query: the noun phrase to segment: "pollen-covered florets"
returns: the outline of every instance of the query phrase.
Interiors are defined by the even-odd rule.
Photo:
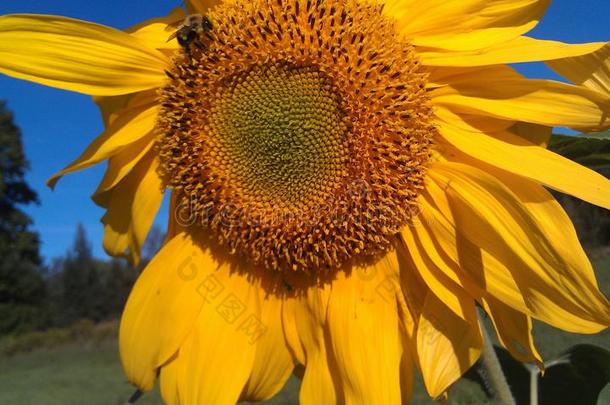
[[[417,213],[416,201],[423,182],[430,144],[435,131],[425,87],[426,79],[413,48],[398,36],[391,21],[382,16],[380,6],[360,2],[257,0],[224,3],[208,13],[214,27],[203,48],[177,55],[168,85],[161,92],[162,112],[158,124],[157,148],[161,157],[163,174],[183,205],[188,204],[197,216],[196,225],[208,228],[218,241],[234,252],[270,269],[316,271],[340,267],[352,259],[370,257],[391,247],[391,238]]]

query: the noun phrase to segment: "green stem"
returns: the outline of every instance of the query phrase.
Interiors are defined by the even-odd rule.
[[[530,405],[538,405],[538,387],[540,371],[537,366],[527,365],[527,368],[530,374]]]
[[[496,402],[503,405],[516,405],[516,402],[511,392],[508,384],[493,346],[491,338],[483,322],[480,322],[483,341],[483,348],[478,365],[478,371],[485,382],[488,388],[492,393]]]

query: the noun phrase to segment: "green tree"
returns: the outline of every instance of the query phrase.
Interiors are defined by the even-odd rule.
[[[138,271],[129,263],[123,259],[118,259],[114,258],[108,265],[109,268],[104,272],[103,282],[104,294],[104,311],[106,318],[113,319],[120,316],[132,287],[138,275]]]
[[[12,115],[4,102],[0,102],[0,275],[0,334],[24,331],[44,326],[46,319],[46,312],[43,307],[46,293],[43,277],[40,270],[41,260],[39,254],[39,239],[37,234],[29,229],[33,221],[19,207],[38,202],[36,193],[29,187],[25,180],[25,173],[29,168],[29,164],[25,157],[19,128],[14,124]]]
[[[60,323],[66,325],[85,318],[98,321],[104,318],[102,285],[100,281],[98,263],[93,257],[90,244],[83,226],[78,224],[73,246],[67,254],[63,264],[63,270],[61,274],[62,294],[62,310],[59,319]]]
[[[597,172],[610,179],[610,131],[596,133],[580,134],[575,136],[561,135],[557,134],[552,136],[549,143],[549,149]],[[573,197],[559,193],[555,193],[559,201],[571,217],[582,243],[588,248],[594,248],[606,246],[610,243],[610,212],[604,208],[598,207]]]

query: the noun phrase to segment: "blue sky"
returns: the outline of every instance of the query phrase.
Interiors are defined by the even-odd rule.
[[[31,170],[27,176],[28,183],[39,193],[41,205],[25,208],[34,220],[34,228],[40,233],[42,244],[42,254],[47,259],[64,254],[71,244],[77,223],[83,223],[92,242],[96,256],[105,257],[101,244],[103,228],[99,221],[104,212],[89,199],[103,173],[104,165],[64,177],[53,192],[45,186],[46,179],[75,158],[102,129],[98,111],[89,97],[0,76],[0,99],[8,100],[8,107],[14,112],[17,125],[21,128],[26,154],[31,164]],[[0,1],[0,14],[17,13],[39,13],[63,15],[92,21],[123,29],[142,20],[166,14],[172,8],[180,5],[180,1],[160,0],[110,0],[86,2],[78,0],[29,0],[9,1]],[[610,0],[554,0],[544,19],[531,35],[539,38],[561,40],[567,42],[581,42],[610,40],[610,26],[607,19],[610,14]],[[519,67],[522,72],[533,77],[555,77],[538,64]],[[168,215],[162,210],[156,222],[163,226]]]

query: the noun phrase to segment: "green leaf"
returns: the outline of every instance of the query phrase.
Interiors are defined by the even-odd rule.
[[[572,347],[560,358],[547,362],[544,376],[539,376],[538,389],[539,405],[596,405],[602,391],[610,382],[610,351],[594,345],[583,344]],[[495,350],[510,388],[518,404],[525,404],[529,403],[530,377],[531,367],[527,367],[513,358],[505,349],[496,346]],[[484,370],[482,375],[477,366],[464,376],[479,383],[491,399],[492,395],[485,383]]]
[[[610,381],[610,351],[594,345],[583,344],[571,347],[566,354],[554,362],[550,362],[544,376],[540,380],[539,396],[541,405],[564,403],[563,404],[595,405],[601,392]]]
[[[568,158],[592,169],[598,171],[605,169],[610,169],[610,130],[604,132],[574,135],[566,135],[554,134],[551,138],[549,144],[549,149],[556,153]]]

